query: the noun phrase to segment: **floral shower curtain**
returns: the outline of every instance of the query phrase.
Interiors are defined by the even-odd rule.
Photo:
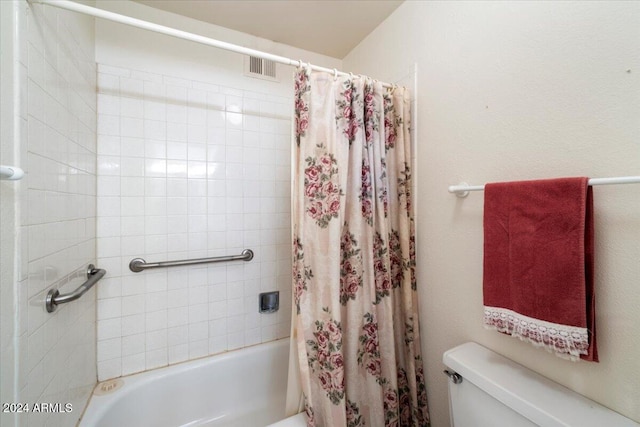
[[[294,326],[302,389],[309,426],[327,427],[384,426],[429,426],[426,392],[420,346],[415,272],[414,227],[411,191],[410,96],[405,88],[384,89],[381,83],[365,77],[336,76],[303,68],[297,71],[295,81],[295,137],[293,208],[293,235]]]

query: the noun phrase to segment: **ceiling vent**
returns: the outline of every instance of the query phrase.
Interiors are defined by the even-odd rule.
[[[273,81],[278,81],[276,74],[276,62],[271,60],[264,59],[252,56],[246,56],[245,59],[245,75],[252,77]]]

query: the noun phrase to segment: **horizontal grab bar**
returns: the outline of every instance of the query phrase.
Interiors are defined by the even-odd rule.
[[[140,272],[146,269],[189,265],[220,262],[233,261],[240,260],[249,261],[253,259],[254,255],[253,251],[249,249],[244,249],[241,255],[225,256],[204,258],[181,260],[170,261],[151,263],[147,263],[143,258],[136,258],[132,259],[129,265],[130,270],[134,272]]]
[[[87,269],[87,280],[75,290],[73,292],[61,295],[58,289],[54,288],[49,291],[46,298],[46,310],[50,313],[54,312],[59,304],[67,303],[75,300],[79,298],[95,285],[106,273],[106,270],[102,269],[96,269],[94,265],[90,264]]]

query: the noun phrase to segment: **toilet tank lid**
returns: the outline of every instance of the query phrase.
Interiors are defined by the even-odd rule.
[[[468,381],[507,406],[538,425],[551,427],[562,426],[599,427],[604,426],[629,427],[639,427],[639,424],[613,411],[498,354],[476,343],[469,342],[446,351],[443,356],[444,365],[455,371]]]

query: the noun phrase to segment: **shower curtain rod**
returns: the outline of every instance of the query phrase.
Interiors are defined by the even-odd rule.
[[[37,3],[56,7],[127,25],[210,46],[242,54],[244,54],[269,60],[282,64],[292,66],[302,66],[306,64],[301,60],[296,60],[281,56],[221,41],[165,26],[138,19],[93,7],[81,4],[68,0],[26,0],[30,3]],[[328,72],[337,75],[350,75],[350,73],[306,63],[312,70]],[[382,83],[384,87],[393,87],[393,85],[386,83]]]

